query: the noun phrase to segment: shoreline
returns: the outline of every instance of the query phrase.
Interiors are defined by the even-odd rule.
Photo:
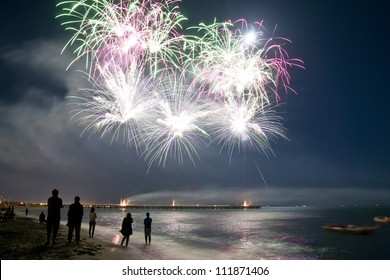
[[[84,228],[81,229],[81,239],[79,244],[75,244],[74,239],[71,244],[67,244],[67,227],[61,224],[57,236],[57,244],[53,245],[45,246],[46,240],[46,225],[40,224],[37,218],[29,217],[18,216],[0,223],[0,259],[5,260],[123,260],[130,259],[137,260],[152,259],[148,255],[131,245],[127,247],[104,241],[96,237],[92,238],[88,237],[88,230]]]

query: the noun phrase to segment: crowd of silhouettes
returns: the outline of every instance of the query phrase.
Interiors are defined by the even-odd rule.
[[[56,241],[61,219],[61,208],[64,207],[62,199],[60,198],[58,189],[52,189],[52,196],[47,199],[47,217],[43,210],[39,216],[39,223],[46,226],[46,235],[47,239],[45,244],[46,246],[50,245],[50,240],[52,245],[58,244]],[[81,225],[84,212],[83,206],[80,202],[80,197],[75,195],[74,202],[69,207],[67,215],[67,220],[68,234],[67,236],[68,244],[70,244],[73,238],[73,232],[75,235],[76,244],[79,244],[80,240]],[[131,213],[127,213],[122,222],[120,231],[123,237],[120,245],[128,246],[130,237],[133,233],[132,223],[134,222]],[[143,222],[144,224],[144,230],[145,242],[146,244],[151,243],[151,228],[152,220],[148,211]],[[94,207],[91,207],[89,214],[89,237],[94,238],[97,215]],[[14,218],[15,214],[13,206],[9,206],[4,214],[0,214],[0,220],[3,221],[6,219]],[[26,207],[25,214],[27,216],[30,210]]]

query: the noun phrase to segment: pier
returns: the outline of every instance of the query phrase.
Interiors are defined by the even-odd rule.
[[[107,204],[99,204],[97,205],[87,205],[86,207],[104,208],[108,208],[131,209],[162,209],[175,210],[198,209],[252,209],[259,209],[262,207],[258,205],[246,205],[248,206],[240,205],[200,205],[159,205],[129,205]]]

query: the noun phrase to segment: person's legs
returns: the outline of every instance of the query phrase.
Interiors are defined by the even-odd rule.
[[[47,240],[46,245],[49,245],[51,235],[53,227],[52,223],[49,219],[47,222]]]
[[[56,239],[60,224],[60,223],[59,219],[57,222],[56,220],[53,224],[53,243],[52,243],[53,245],[56,244]]]
[[[150,228],[146,228],[145,231],[145,243],[151,242],[151,230]]]
[[[93,223],[92,228],[92,239],[94,237],[95,225],[97,224]]]
[[[75,225],[75,233],[76,243],[78,244],[80,240],[80,233],[81,225]]]
[[[75,226],[73,225],[68,225],[68,244],[70,244],[72,239],[73,233]]]
[[[129,239],[129,235],[127,236],[126,237],[126,246],[128,246]]]
[[[93,237],[91,236],[92,230],[92,224],[90,221],[89,226],[89,237]]]

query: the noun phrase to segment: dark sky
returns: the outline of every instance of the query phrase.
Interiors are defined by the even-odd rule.
[[[242,203],[245,199],[260,205],[289,205],[390,204],[390,142],[388,108],[390,103],[388,67],[390,61],[388,40],[390,27],[387,14],[390,8],[386,1],[298,1],[278,0],[269,1],[253,0],[185,0],[180,5],[182,13],[191,20],[188,26],[201,22],[210,23],[214,20],[245,19],[249,22],[264,20],[265,27],[279,36],[288,38],[293,42],[285,47],[291,57],[302,58],[306,70],[296,68],[291,71],[292,86],[297,93],[282,94],[281,110],[289,141],[277,139],[272,143],[275,156],[268,157],[249,151],[235,155],[230,164],[227,155],[214,146],[199,152],[201,160],[196,162],[196,168],[190,163],[179,165],[170,161],[165,169],[154,167],[147,173],[147,164],[122,142],[114,142],[98,136],[80,136],[83,128],[70,119],[67,96],[77,94],[77,90],[85,82],[76,68],[66,71],[66,67],[73,58],[69,53],[59,54],[70,36],[55,18],[60,11],[55,7],[56,1],[21,1],[7,1],[0,11],[1,28],[0,35],[0,191],[6,199],[30,201],[45,201],[55,186],[68,204],[76,194],[85,202],[117,203],[121,197],[131,198],[134,203],[168,203],[174,198],[179,203]]]

